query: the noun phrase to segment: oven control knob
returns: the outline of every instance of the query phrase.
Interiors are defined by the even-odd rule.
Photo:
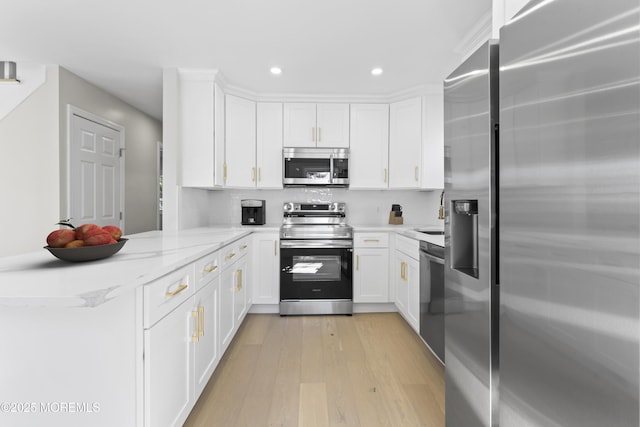
[[[284,203],[283,210],[286,212],[292,212],[294,208],[293,203],[288,202],[290,203]]]

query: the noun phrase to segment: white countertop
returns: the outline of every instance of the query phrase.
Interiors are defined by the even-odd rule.
[[[44,249],[40,251],[22,255],[0,258],[0,306],[24,307],[28,306],[69,307],[94,307],[158,278],[211,252],[251,233],[248,229],[239,227],[185,229],[179,232],[166,232],[156,231],[124,236],[129,239],[120,252],[106,259],[81,263],[71,263],[59,260]]]
[[[106,259],[81,263],[71,263],[59,260],[44,249],[28,254],[0,258],[0,307],[94,307],[152,281],[253,232],[278,232],[280,224],[269,224],[264,226],[245,226],[200,228],[170,232],[154,231],[124,236],[129,239],[120,252]],[[444,236],[425,235],[417,230],[442,230],[442,225],[380,225],[352,224],[355,232],[373,232],[378,231],[395,232],[417,240],[421,240],[444,246]]]
[[[379,225],[351,224],[355,232],[374,232],[379,231],[394,232],[418,240],[425,241],[444,247],[444,235],[428,235],[419,231],[444,231],[444,223],[439,224],[412,225],[406,224],[395,225],[391,224]]]

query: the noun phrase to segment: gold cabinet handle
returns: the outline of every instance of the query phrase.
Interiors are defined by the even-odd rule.
[[[246,244],[240,247],[241,250],[245,250],[248,246]]]
[[[356,269],[358,272],[359,268],[359,255],[356,255]]]
[[[365,239],[364,242],[375,242],[375,243],[379,242],[379,239]]]
[[[312,142],[315,142],[315,127],[312,127]]]
[[[227,166],[226,161],[223,165],[223,180],[226,184],[227,178]]]
[[[204,307],[199,305],[198,310],[199,327],[198,330],[198,336],[204,336]]]
[[[255,182],[256,180],[256,168],[254,167],[252,167],[252,171],[251,173],[252,179],[251,177],[252,182]]]
[[[258,167],[258,180],[260,183],[261,179],[261,169],[262,168]]]
[[[274,240],[274,256],[275,256],[279,255],[277,253],[277,249],[278,241],[276,240]]]
[[[415,165],[414,176],[416,183],[419,179],[418,174],[419,168],[420,167],[416,166]]]
[[[321,129],[322,128],[318,127],[318,134],[317,141],[320,142],[321,140]]]
[[[216,265],[214,265],[210,267],[203,270],[204,273],[210,273],[216,270],[219,267]]]
[[[233,252],[232,252],[226,256],[225,255],[225,259],[229,260],[229,259],[233,258],[236,254]]]
[[[199,311],[194,310],[190,313],[193,315],[191,316],[195,318],[194,324],[195,324],[194,332],[191,338],[192,338],[192,342],[196,342],[196,344],[199,340],[200,333],[199,332],[200,321],[199,320]]]
[[[236,284],[235,291],[238,292],[242,289],[242,270],[238,269],[240,270],[236,270],[235,275],[236,273]]]
[[[386,168],[384,168],[384,183],[387,183],[388,177],[388,169]]]
[[[170,292],[166,292],[165,294],[167,297],[171,297],[175,296],[186,289],[189,286],[185,284],[180,284],[175,291]]]

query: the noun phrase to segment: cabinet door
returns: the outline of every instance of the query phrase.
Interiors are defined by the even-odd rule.
[[[283,175],[282,171],[283,163],[282,153],[283,139],[283,105],[280,103],[257,103],[257,133],[256,150],[257,172],[257,188],[282,188]]]
[[[260,273],[253,276],[252,286],[254,304],[279,304],[279,275],[280,271],[279,256],[279,233],[255,233],[254,239],[253,271]]]
[[[350,150],[351,154],[349,163],[350,171],[350,189],[382,189],[388,187],[389,133],[389,104],[352,104],[350,122]]]
[[[234,314],[235,318],[234,320],[235,324],[234,328],[238,328],[247,312],[247,285],[249,281],[248,272],[248,257],[245,256],[236,262],[234,270],[235,287],[234,288],[235,293],[234,298]]]
[[[213,75],[204,75],[200,73],[191,73],[185,72],[180,74],[179,99],[179,129],[181,145],[180,149],[181,153],[180,182],[183,187],[213,187],[222,183],[215,181],[216,152],[215,147],[214,126],[215,108],[216,104]]]
[[[422,99],[418,97],[409,100],[391,104],[390,109],[390,137],[389,160],[389,188],[419,188],[420,184],[422,153]]]
[[[406,271],[408,287],[407,315],[406,316],[408,322],[417,333],[419,333],[420,307],[419,270],[419,262],[411,258],[407,258],[407,264]]]
[[[219,318],[220,326],[219,330],[220,338],[220,351],[222,355],[233,338],[235,322],[234,309],[234,297],[236,293],[235,288],[235,277],[236,277],[234,265],[232,265],[225,269],[224,269],[220,277],[220,314]]]
[[[312,103],[284,103],[284,147],[316,147],[316,104]]]
[[[220,284],[219,277],[215,277],[194,296],[194,305],[192,311],[192,318],[194,315],[196,337],[193,340],[194,355],[193,366],[194,370],[193,375],[193,383],[195,400],[200,395],[206,385],[219,361],[220,356],[219,347],[219,342],[217,334],[219,325],[218,317],[219,295]]]
[[[440,189],[444,188],[444,134],[443,93],[427,95],[425,98],[423,119],[425,120],[423,128],[423,149],[422,174],[421,187],[429,189]]]
[[[191,336],[195,331],[192,313],[192,298],[183,303],[151,328],[144,331],[145,364],[144,362],[145,378],[145,427],[182,426],[193,406],[191,388],[192,356],[191,352],[192,346]]]
[[[226,175],[225,186],[230,187],[255,187],[257,176],[255,152],[256,154],[256,111],[255,103],[235,96],[226,95],[226,125],[225,130],[226,134],[225,151]]]
[[[224,185],[224,174],[225,152],[225,97],[224,93],[219,86],[215,83],[214,88],[215,95],[214,100],[215,105],[214,110],[214,164],[215,186],[220,187]]]
[[[349,148],[349,104],[317,104],[317,113],[316,146],[326,148]]]
[[[384,248],[356,248],[354,251],[355,258],[354,281],[354,303],[378,303],[389,302],[388,266],[389,262],[388,249]]]

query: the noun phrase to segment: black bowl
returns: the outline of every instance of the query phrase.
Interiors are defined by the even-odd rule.
[[[70,262],[82,262],[103,259],[113,255],[119,251],[129,239],[124,238],[120,238],[117,243],[94,246],[86,246],[74,248],[54,248],[47,246],[43,247],[56,257],[62,260]]]

